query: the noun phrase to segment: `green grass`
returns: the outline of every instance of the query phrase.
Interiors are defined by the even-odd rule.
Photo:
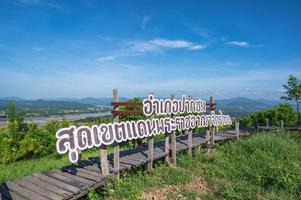
[[[210,158],[204,156],[201,158],[207,179],[214,189],[214,195],[220,199],[298,199],[301,195],[301,132],[297,133],[273,133],[259,134],[235,143],[229,143],[219,146],[214,155]]]
[[[171,167],[162,163],[157,164],[152,172],[148,173],[140,169],[133,172],[123,174],[120,180],[116,183],[112,182],[106,186],[99,197],[112,197],[118,199],[139,199],[143,193],[152,187],[160,187],[164,185],[176,185],[180,186],[188,183],[196,177],[201,176],[205,178],[210,188],[210,192],[206,194],[204,192],[193,189],[182,189],[176,194],[172,192],[165,195],[170,199],[174,199],[179,195],[189,199],[195,199],[199,197],[203,199],[298,199],[301,195],[301,132],[293,132],[289,133],[260,133],[247,138],[243,138],[235,142],[227,142],[219,143],[213,155],[206,155],[204,151],[194,152],[194,156],[182,155],[178,156],[178,167]]]
[[[13,180],[35,173],[44,172],[53,169],[57,169],[71,164],[66,153],[65,155],[50,156],[42,158],[35,159],[31,159],[18,161],[13,163],[0,166],[0,183],[11,180]],[[82,153],[82,159],[87,159],[90,157],[95,157],[99,156],[99,150],[97,149],[89,149],[91,150],[87,150]],[[113,151],[111,147],[107,149],[109,154]],[[120,149],[124,149],[127,147],[123,147]]]
[[[166,185],[175,185],[179,187],[192,181],[195,177],[200,176],[204,177],[209,184],[210,192],[206,194],[195,189],[181,189],[176,195],[184,196],[187,199],[195,199],[198,197],[205,199],[297,199],[301,194],[301,132],[293,132],[289,133],[261,133],[235,141],[218,143],[213,155],[209,156],[205,154],[204,150],[199,151],[195,151],[193,157],[184,154],[178,155],[178,167],[173,167],[161,162],[157,162],[153,171],[147,174],[142,168],[131,172],[123,173],[119,182],[108,181],[105,187],[98,191],[91,191],[86,198],[97,199],[104,197],[112,197],[118,199],[139,199],[144,192],[153,187],[160,187]],[[16,179],[37,172],[45,171],[70,164],[68,157],[64,156],[59,158],[50,157],[16,162],[5,166],[0,166],[0,182]],[[95,149],[83,152],[83,160],[91,156],[99,156],[99,151]],[[172,199],[174,194],[165,194]]]

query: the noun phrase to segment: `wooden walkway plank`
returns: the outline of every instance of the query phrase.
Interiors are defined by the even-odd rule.
[[[67,172],[65,172],[61,170],[52,170],[52,172],[74,180],[75,181],[80,182],[86,187],[88,187],[93,185],[97,182],[95,181],[93,181],[86,178],[84,178],[80,176],[75,175]],[[81,174],[79,171],[78,174]]]
[[[65,198],[53,192],[38,185],[30,182],[25,179],[23,179],[16,182],[16,183],[21,186],[30,190],[37,193],[38,194],[47,198],[47,199],[60,200],[64,199]]]
[[[24,188],[17,184],[13,182],[9,181],[5,183],[7,184],[6,185],[10,191],[17,193],[21,196],[27,199],[32,199],[47,200],[47,198],[32,191]]]
[[[65,184],[71,185],[81,190],[84,190],[88,188],[88,186],[82,182],[81,181],[77,181],[73,179],[67,177],[60,174],[55,173],[50,171],[51,172],[47,172],[44,174],[50,177],[61,181],[62,182],[67,183]]]
[[[104,176],[99,173],[93,172],[83,168],[79,167],[71,166],[70,166],[63,168],[62,171],[65,172],[69,173],[73,175],[77,175],[87,179],[89,179],[96,182],[99,182],[104,180]]]
[[[71,196],[72,196],[72,193],[68,191],[62,189],[54,185],[50,184],[46,182],[44,182],[39,179],[32,176],[26,176],[28,177],[24,177],[24,179],[32,183],[36,183],[38,185],[44,188],[46,188],[51,191],[58,194],[64,198],[62,199],[66,199]]]
[[[4,185],[0,187],[0,192],[1,194],[0,199],[2,198],[4,200],[4,199],[13,200],[11,199],[18,200],[25,200],[25,198],[19,195],[18,194],[8,190]]]
[[[40,180],[55,186],[67,191],[68,192],[72,192],[70,193],[76,194],[80,193],[81,189],[72,185],[70,185],[65,182],[49,176],[42,174],[38,174],[34,176],[39,179],[40,179]]]

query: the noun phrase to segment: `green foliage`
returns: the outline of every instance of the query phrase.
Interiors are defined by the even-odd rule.
[[[253,124],[253,120],[251,116],[250,115],[246,115],[248,116],[243,117],[243,120],[242,118],[244,126],[247,127],[251,127]]]
[[[290,101],[294,101],[296,102],[298,117],[298,123],[301,124],[301,120],[299,106],[301,99],[301,84],[299,80],[295,77],[292,75],[290,75],[288,81],[287,80],[287,85],[283,85],[283,86],[285,90],[286,96],[282,96],[281,99],[289,100]]]
[[[285,126],[295,126],[297,123],[298,118],[297,114],[294,110],[290,104],[286,103],[282,104],[277,105],[271,109],[266,110],[256,113],[251,114],[246,116],[242,119],[245,127],[249,127],[257,122],[261,124],[265,124],[265,119],[268,118],[269,120],[270,125],[279,126],[280,124],[280,120],[283,120]]]
[[[37,158],[49,155],[56,154],[56,149],[55,144],[56,142],[55,133],[59,128],[68,127],[70,122],[64,119],[62,122],[59,122],[54,120],[42,127],[39,127],[37,124],[33,123],[30,124],[24,123],[24,112],[22,111],[17,112],[17,109],[15,103],[11,102],[8,107],[8,117],[9,121],[8,125],[6,129],[1,130],[0,135],[0,165],[11,163],[23,159]]]
[[[89,189],[88,198],[90,200],[100,200],[101,198],[100,194],[98,193],[93,189]]]

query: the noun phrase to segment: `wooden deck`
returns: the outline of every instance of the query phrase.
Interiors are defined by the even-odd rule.
[[[35,174],[21,178],[15,181],[8,181],[1,186],[0,190],[1,194],[0,199],[10,199],[21,200],[28,199],[37,200],[55,199],[59,200],[64,199],[76,199],[88,193],[88,188],[98,188],[104,183],[105,177],[101,174],[99,157],[94,157],[87,160],[82,161],[80,166],[73,165],[67,166],[61,169],[51,170],[47,172]],[[136,148],[120,152],[120,172],[138,167],[144,165],[148,162],[147,145]],[[164,141],[160,141],[154,144],[154,155],[153,153],[154,161],[165,157],[164,145]],[[176,143],[177,152],[181,152],[188,149],[188,142],[187,135],[182,136],[177,136]],[[231,131],[217,132],[213,140],[217,141],[235,138],[235,131],[230,130]],[[192,139],[193,148],[202,145],[206,143],[205,134],[201,133],[197,134],[193,134],[193,141]],[[112,166],[113,155],[109,155],[110,164],[109,169],[112,174],[116,173]],[[251,134],[247,132],[240,132],[240,136],[249,135]]]

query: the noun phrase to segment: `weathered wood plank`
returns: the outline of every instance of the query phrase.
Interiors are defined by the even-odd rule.
[[[61,175],[74,180],[75,181],[83,183],[83,185],[87,186],[91,186],[95,184],[96,182],[97,181],[93,181],[86,178],[84,178],[80,176],[75,175],[67,172],[64,172],[60,170],[53,170],[51,171],[57,174]],[[81,174],[79,171],[78,174]]]
[[[73,179],[67,177],[63,175],[52,172],[47,172],[44,174],[50,177],[61,181],[78,188],[81,190],[84,190],[88,188],[88,185],[84,184],[83,182],[77,181]]]
[[[65,169],[63,170],[64,172],[69,173],[75,176],[78,176],[82,178],[91,180],[95,182],[99,182],[103,180],[102,178],[101,178],[97,175],[89,173],[89,171],[84,170],[80,168],[75,168],[73,169]]]
[[[21,186],[30,190],[42,196],[43,196],[48,199],[59,200],[61,200],[65,198],[53,192],[38,185],[30,182],[25,179],[23,179],[16,182],[16,183]]]
[[[49,184],[48,182],[41,181],[41,180],[35,177],[31,176],[26,176],[28,177],[24,177],[24,179],[32,183],[34,183],[44,188],[48,188],[47,189],[58,194],[66,199],[71,196],[72,196],[73,193],[70,192],[62,189],[58,187],[53,184]]]
[[[14,199],[15,200],[25,200],[25,198],[19,195],[18,194],[8,190],[5,186],[0,186],[0,199],[2,198],[3,200],[7,199],[10,200]]]
[[[48,183],[55,186],[72,193],[75,194],[79,193],[81,191],[80,188],[76,187],[72,185],[70,185],[63,181],[59,180],[55,178],[53,178],[43,174],[38,174],[34,176],[39,179],[40,179],[40,180]]]
[[[6,185],[10,191],[17,193],[21,196],[27,199],[33,199],[45,200],[49,199],[32,191],[24,188],[17,184],[13,182],[9,181],[5,183],[7,184]]]

